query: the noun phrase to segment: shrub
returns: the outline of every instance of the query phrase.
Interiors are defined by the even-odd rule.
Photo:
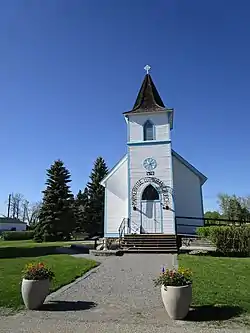
[[[89,233],[78,231],[80,232],[73,232],[72,234],[72,238],[75,240],[88,240],[90,237]]]
[[[240,226],[220,226],[200,227],[197,231],[198,235],[211,241],[218,251],[224,254],[237,253],[245,255],[250,255],[250,227],[245,225]]]
[[[217,227],[211,226],[209,227],[200,227],[196,229],[198,236],[200,236],[202,238],[208,238],[210,240],[209,234],[210,235],[211,233],[213,228],[214,229],[218,227],[216,226]]]
[[[26,240],[33,239],[34,233],[34,231],[4,231],[2,234],[2,238],[5,240]]]
[[[58,232],[58,234],[57,235],[51,234],[45,232],[43,236],[43,242],[50,242],[61,241],[63,240],[62,233]]]
[[[57,234],[50,234],[46,232],[43,234],[34,232],[34,241],[39,243],[44,242],[48,242],[65,241],[69,241],[70,239],[70,237],[66,237],[62,232],[57,232]]]

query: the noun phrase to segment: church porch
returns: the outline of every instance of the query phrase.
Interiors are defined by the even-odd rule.
[[[132,252],[139,253],[137,252],[153,253],[157,252],[158,253],[177,253],[177,239],[175,235],[157,234],[135,234],[137,235],[130,234],[126,234],[121,238],[120,243],[120,248],[125,252]]]
[[[153,233],[147,233],[143,232],[142,228],[139,228],[139,230],[136,234],[131,227],[131,223],[130,223],[129,219],[123,219],[123,220],[119,229],[119,247],[125,252],[132,252],[139,253],[137,252],[153,253],[157,252],[158,253],[177,253],[177,238],[175,234]]]

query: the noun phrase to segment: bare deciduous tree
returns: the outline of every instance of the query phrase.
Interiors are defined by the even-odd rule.
[[[18,193],[13,193],[11,194],[10,207],[10,217],[19,219],[21,217],[22,213],[22,207],[24,199],[24,196],[22,194]]]
[[[22,194],[18,193],[12,193],[10,196],[10,202],[9,217],[14,218],[20,219],[21,221],[25,222],[30,225],[35,225],[38,221],[40,208],[41,206],[41,202],[38,202],[30,203]]]
[[[38,223],[39,219],[39,215],[41,206],[41,202],[36,202],[28,205],[26,212],[27,210],[27,219],[29,226],[34,226]]]

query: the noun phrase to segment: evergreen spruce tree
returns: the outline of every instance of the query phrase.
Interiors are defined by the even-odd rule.
[[[75,220],[74,213],[74,198],[72,193],[71,193],[69,184],[71,181],[70,177],[71,177],[70,173],[66,168],[61,160],[56,160],[52,166],[47,171],[47,179],[46,183],[47,187],[43,192],[44,196],[39,215],[39,222],[35,230],[35,235],[34,239],[37,241],[48,241],[65,240],[69,239],[74,227]]]
[[[87,186],[82,193],[81,189],[76,196],[75,201],[75,218],[76,222],[75,226],[75,230],[74,230],[76,233],[81,232],[86,232],[87,217],[88,203],[89,203],[88,196],[88,191]]]
[[[98,235],[102,236],[104,231],[104,199],[105,189],[100,183],[105,176],[107,175],[108,171],[107,165],[102,157],[98,157],[95,162],[90,177],[90,181],[87,185],[89,198],[89,202],[87,212],[87,231],[91,236]]]

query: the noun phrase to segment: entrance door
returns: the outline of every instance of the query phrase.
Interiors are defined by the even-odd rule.
[[[141,208],[141,231],[144,233],[160,233],[162,232],[161,213],[161,206],[159,198],[159,194],[157,190],[150,184],[145,189],[142,195]]]

